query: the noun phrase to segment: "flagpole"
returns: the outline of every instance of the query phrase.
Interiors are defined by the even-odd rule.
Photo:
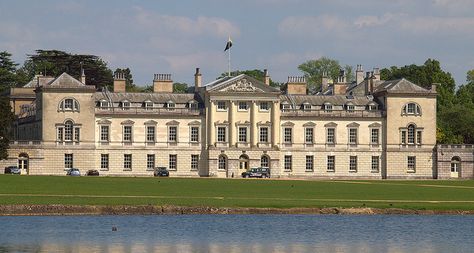
[[[231,68],[231,58],[230,51],[231,53],[231,48],[229,48],[228,51],[228,75],[230,78],[231,74],[230,70]]]

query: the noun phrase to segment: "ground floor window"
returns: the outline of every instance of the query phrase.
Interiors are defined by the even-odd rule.
[[[269,157],[265,155],[261,157],[261,167],[264,167],[269,168]]]
[[[330,172],[334,172],[335,170],[335,156],[327,156],[327,171]]]
[[[132,154],[124,154],[124,165],[123,163],[124,170],[132,170]]]
[[[155,166],[155,154],[147,154],[147,170],[154,170]]]
[[[285,155],[284,160],[284,170],[287,171],[291,171],[292,169],[292,156],[290,155]]]
[[[371,172],[379,172],[379,156],[372,156],[371,168]]]
[[[73,168],[73,154],[65,154],[64,157],[64,164],[65,168],[70,169],[68,168]]]
[[[312,155],[307,155],[306,158],[306,171],[313,171],[314,167],[314,156]]]
[[[407,167],[409,172],[415,172],[416,168],[416,157],[414,156],[408,156],[407,159]]]
[[[225,156],[224,155],[220,155],[218,159],[218,169],[221,170],[226,170],[227,166],[227,160]]]
[[[176,170],[177,168],[177,155],[169,155],[169,170]]]
[[[357,172],[357,156],[350,156],[349,167],[349,171],[352,172]]]
[[[199,155],[191,155],[191,170],[198,170]]]
[[[109,154],[101,154],[101,170],[108,170],[109,168]]]

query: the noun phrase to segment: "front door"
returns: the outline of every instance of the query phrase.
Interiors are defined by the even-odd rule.
[[[18,167],[21,171],[21,175],[22,174],[26,175],[29,174],[29,160],[27,155],[20,155],[18,159]]]
[[[459,162],[455,161],[456,162],[451,162],[451,178],[459,178],[460,164]]]
[[[241,155],[239,159],[239,169],[241,172],[246,171],[249,169],[249,160],[248,156],[244,155]]]

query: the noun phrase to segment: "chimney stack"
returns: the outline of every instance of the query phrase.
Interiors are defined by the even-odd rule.
[[[361,83],[364,79],[364,74],[363,69],[361,64],[359,64],[358,66],[357,64],[356,75],[356,84],[357,84]]]
[[[126,84],[125,75],[122,73],[118,73],[117,71],[114,76],[113,87],[113,91],[117,93],[122,93],[126,92]]]
[[[200,87],[201,87],[202,83],[202,76],[200,72],[200,68],[196,68],[196,71],[194,76],[195,78],[195,92],[198,92]]]
[[[172,93],[173,91],[173,82],[171,78],[171,74],[154,74],[153,85],[153,92],[158,93]]]
[[[379,68],[374,68],[373,71],[373,76],[375,77],[375,81],[379,81],[381,80],[380,77],[380,73]]]
[[[270,77],[268,73],[268,70],[266,69],[264,69],[264,82],[266,85],[270,85]]]
[[[303,76],[289,76],[288,79],[286,86],[286,93],[289,94],[294,94],[305,95],[307,94],[306,89],[307,91],[307,87],[306,78]]]
[[[343,95],[346,93],[347,87],[345,72],[345,71],[341,69],[340,72],[339,76],[336,83],[333,84],[333,95]]]

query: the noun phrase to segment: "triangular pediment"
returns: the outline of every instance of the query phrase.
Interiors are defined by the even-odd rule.
[[[206,84],[206,89],[213,92],[221,92],[226,93],[231,92],[231,93],[235,92],[242,93],[253,93],[258,92],[256,93],[269,92],[280,92],[280,90],[270,86],[262,82],[244,74],[234,77],[228,78],[230,77],[223,78],[215,81],[207,85]]]
[[[85,85],[76,79],[65,72],[58,77],[49,83],[48,86],[57,87],[84,87]]]

